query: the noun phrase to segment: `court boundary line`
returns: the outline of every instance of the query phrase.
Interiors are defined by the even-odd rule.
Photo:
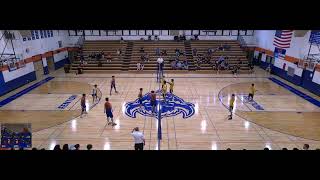
[[[166,76],[164,77],[181,78],[189,78],[193,79],[202,78],[220,78],[218,79],[222,78],[237,79],[246,78],[244,79],[249,78],[247,79],[252,78],[256,79],[259,78],[263,78],[268,79],[269,77],[270,76],[254,77],[247,77],[249,76],[241,77],[220,77],[222,76],[214,77],[214,76],[192,77],[179,76],[177,77],[170,76]],[[85,77],[87,76],[81,77],[78,76],[74,77],[57,76],[54,77],[59,78],[63,78],[67,79],[72,78],[102,78],[107,79],[105,78],[111,79],[111,77]],[[117,79],[126,78],[124,79],[131,78],[151,78],[151,79],[155,77],[146,76],[148,77],[133,77],[127,76],[123,76],[121,77],[117,77]]]
[[[11,102],[24,95],[37,88],[46,83],[55,78],[56,77],[49,76],[51,77],[48,77],[22,90],[8,97],[1,101],[0,102],[0,107],[2,107]]]
[[[307,138],[300,136],[290,134],[286,133],[276,130],[266,127],[251,120],[249,120],[243,117],[236,112],[234,114],[240,118],[246,121],[248,121],[256,125],[264,128],[267,129],[287,135],[300,138],[307,140],[318,141],[320,141],[320,140],[316,140],[311,138]],[[238,84],[242,84],[243,82],[239,83],[230,84],[224,87],[220,90],[218,94],[218,98],[222,105],[228,110],[228,107],[223,103],[222,98],[225,96],[220,96],[220,93],[226,88],[231,85]],[[281,112],[287,112],[285,111],[278,111]]]
[[[288,84],[285,83],[273,77],[268,78],[269,80],[278,85],[289,91],[294,94],[305,100],[314,105],[318,107],[320,107],[320,101],[312,97],[297,89]]]

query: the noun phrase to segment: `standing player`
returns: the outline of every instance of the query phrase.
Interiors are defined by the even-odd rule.
[[[253,99],[254,95],[257,90],[255,88],[253,83],[250,88],[250,93],[249,91],[248,99],[249,101],[253,101]]]
[[[235,94],[232,94],[232,95],[229,102],[229,110],[230,114],[228,120],[232,120],[233,112],[235,98]]]
[[[95,100],[97,100],[97,86],[95,83],[93,90],[92,91],[93,102],[94,104]]]
[[[165,78],[164,74],[161,78],[161,89],[165,83],[164,84]]]
[[[114,126],[118,124],[114,123],[113,119],[112,106],[110,102],[109,103],[109,98],[104,99],[106,100],[104,107],[104,113],[105,113],[107,117],[108,125],[112,124],[110,125]],[[109,119],[109,117],[111,119],[111,123]]]
[[[139,101],[139,105],[141,109],[142,106],[142,98],[143,94],[142,96],[143,87],[142,89],[141,87],[138,95]]]
[[[162,95],[165,102],[166,102],[166,99],[167,87],[165,79],[163,82],[165,83],[162,85]]]
[[[171,79],[171,80],[172,81],[167,83],[171,86],[169,87],[170,89],[169,90],[171,94],[173,94],[174,80],[175,79]]]
[[[156,93],[152,90],[150,94],[150,103],[152,107],[152,113],[155,113],[156,103]]]
[[[111,84],[110,95],[111,96],[112,89],[114,88],[116,93],[118,93],[118,91],[116,89],[115,80],[115,76],[112,76]]]
[[[87,114],[86,109],[86,94],[83,94],[81,100],[81,110],[82,108],[80,117],[81,119],[83,114]]]

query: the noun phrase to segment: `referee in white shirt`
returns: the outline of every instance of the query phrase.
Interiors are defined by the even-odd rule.
[[[143,150],[145,144],[145,140],[144,136],[142,132],[140,132],[138,127],[135,127],[132,131],[132,133],[131,133],[134,138],[135,144],[134,146],[135,150]]]
[[[160,80],[163,75],[163,71],[164,61],[161,55],[157,60],[158,64],[158,68],[157,68],[160,74],[159,73],[160,78],[159,78]]]

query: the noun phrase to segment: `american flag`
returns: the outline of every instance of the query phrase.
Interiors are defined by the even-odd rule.
[[[290,48],[291,39],[293,34],[293,30],[276,30],[276,31],[273,43],[274,46],[280,48]]]

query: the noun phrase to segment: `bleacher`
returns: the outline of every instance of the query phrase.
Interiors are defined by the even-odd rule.
[[[140,48],[142,47],[144,48],[144,52],[148,54],[149,56],[149,61],[144,63],[144,72],[155,72],[157,68],[157,60],[159,56],[156,56],[156,49],[160,47],[160,50],[166,50],[167,54],[167,56],[163,56],[164,62],[164,70],[166,71],[171,70],[171,65],[169,61],[169,59],[171,59],[175,57],[175,49],[179,49],[183,51],[185,51],[184,44],[183,42],[169,41],[134,41],[134,44],[130,63],[129,70],[130,71],[136,71],[137,67],[137,63],[140,62],[140,58],[142,53],[140,52]],[[182,55],[178,59],[182,60],[186,59],[186,57]]]
[[[85,41],[82,47],[85,60],[86,64],[83,67],[84,72],[100,72],[117,71],[121,71],[124,63],[125,57],[124,55],[126,50],[127,43],[118,41],[102,41],[98,40],[100,41]],[[98,67],[98,61],[95,59],[89,58],[89,54],[103,51],[105,55],[105,57],[100,60],[102,64],[102,67]],[[76,71],[76,70],[80,63],[80,59],[78,56],[73,62],[71,67],[71,71]],[[112,59],[111,62],[107,62],[107,55],[110,51]],[[121,57],[117,55],[117,50],[121,48],[122,50],[123,55]]]
[[[137,64],[140,60],[141,55],[140,48],[143,47],[145,53],[149,54],[149,61],[144,62],[144,68],[143,72],[155,72],[157,68],[157,60],[156,49],[160,47],[160,50],[166,49],[168,55],[163,57],[165,64],[164,69],[165,71],[182,72],[194,71],[195,72],[207,72],[209,73],[216,72],[211,64],[201,64],[200,69],[195,69],[196,59],[197,57],[192,57],[192,49],[196,47],[198,54],[205,54],[208,48],[215,49],[222,45],[226,45],[230,47],[230,49],[222,51],[217,51],[212,54],[211,61],[216,60],[221,56],[227,56],[230,67],[238,64],[240,58],[242,62],[240,66],[240,72],[249,73],[248,60],[246,54],[241,48],[237,41],[224,40],[206,41],[188,41],[184,42],[170,41],[128,41],[124,42],[116,41],[97,41],[85,41],[82,48],[86,63],[83,66],[84,73],[93,72],[127,71],[136,72],[137,70]],[[178,58],[182,60],[188,59],[189,69],[187,70],[173,70],[169,60],[173,60],[175,56],[175,49],[179,49],[186,53]],[[105,57],[101,59],[102,66],[98,68],[98,60],[88,58],[89,53],[97,53],[103,51],[105,55]],[[77,58],[72,62],[71,71],[76,71],[81,59]],[[112,61],[108,63],[106,58],[109,51],[112,57]],[[122,48],[122,57],[118,56],[116,53],[118,48]],[[223,70],[222,73],[231,73],[231,70]]]
[[[229,50],[219,51],[214,52],[211,60],[216,60],[221,56],[227,56],[228,58],[229,65],[232,66],[237,65],[239,61],[239,57],[242,62],[240,66],[240,72],[244,72],[248,73],[249,69],[248,62],[245,51],[241,49],[240,45],[237,41],[225,40],[224,41],[220,40],[221,41],[191,41],[190,46],[191,44],[191,49],[192,49],[196,48],[198,54],[204,54],[206,53],[208,48],[216,49],[220,46],[224,46],[226,45],[230,47],[230,49]],[[213,69],[212,65],[210,64],[201,64],[201,68],[196,71],[212,71]],[[193,57],[194,64],[196,64],[196,58],[198,57]],[[232,72],[229,70],[225,70],[221,72],[225,72],[230,73]]]

